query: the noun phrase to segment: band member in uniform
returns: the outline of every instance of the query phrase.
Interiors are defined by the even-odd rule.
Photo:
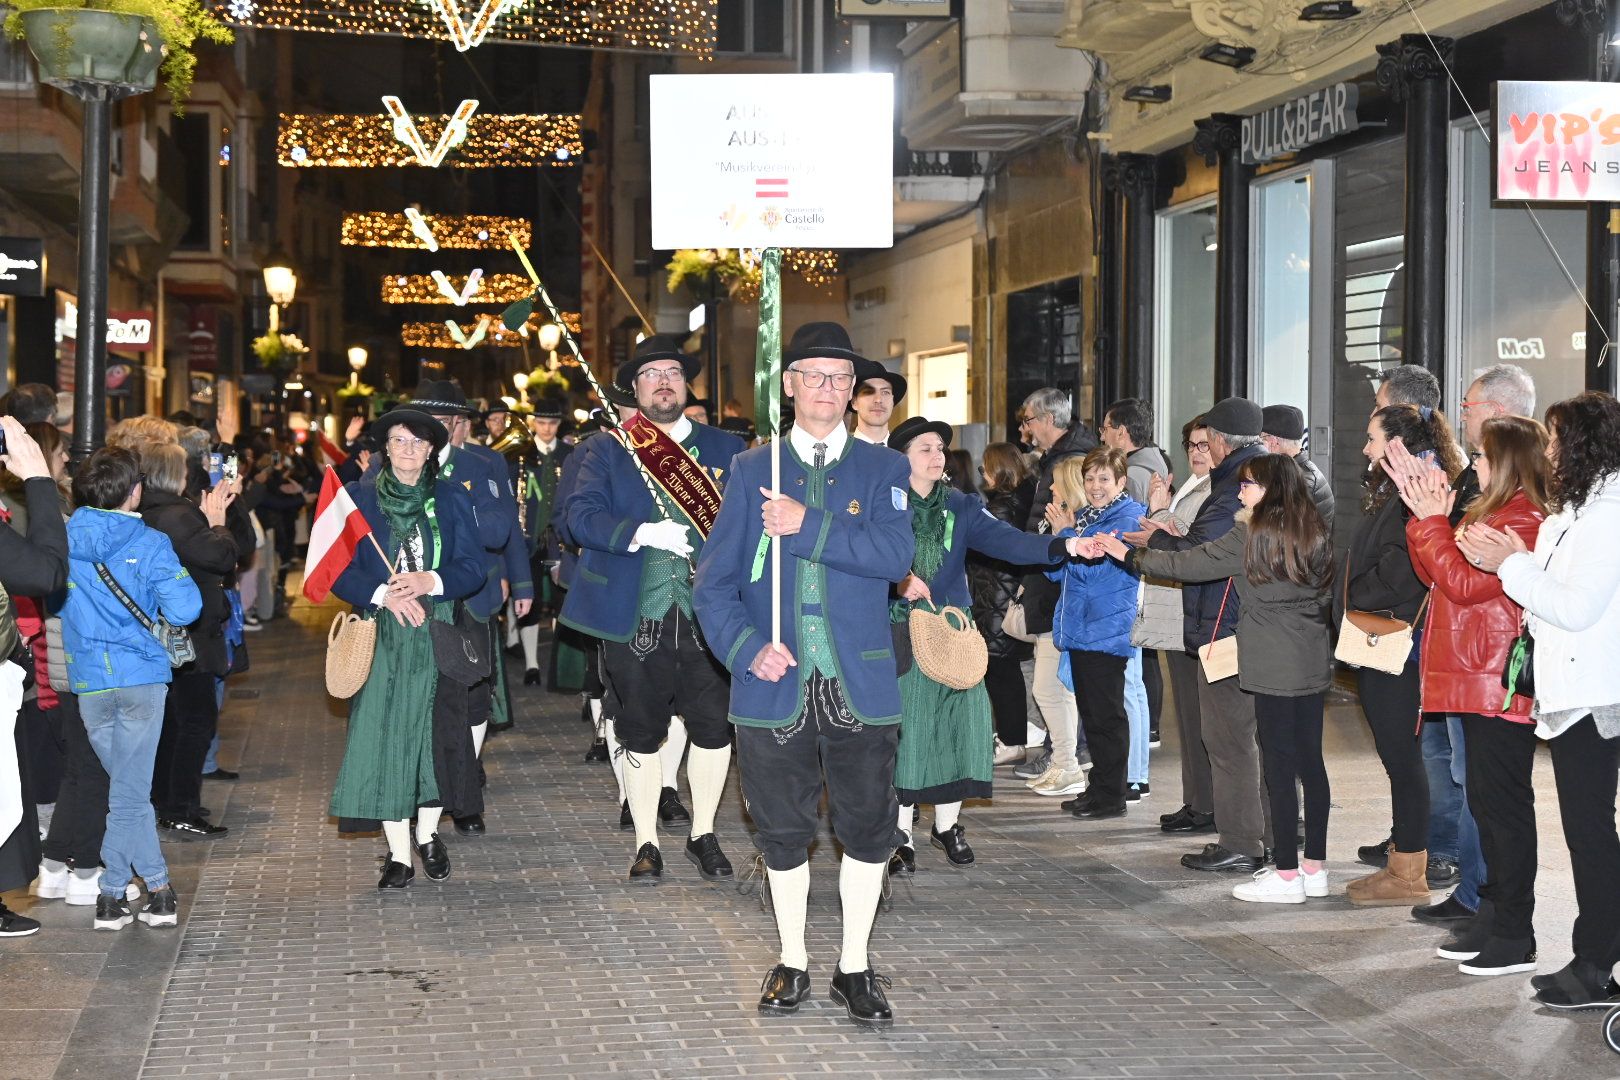
[[[780,492],[770,490],[772,448],[758,447],[736,457],[719,521],[702,554],[695,601],[710,642],[732,674],[730,712],[737,734],[741,782],[765,862],[781,943],[780,961],[765,977],[758,1008],[765,1013],[795,1013],[810,992],[805,926],[809,879],[808,849],[815,839],[824,768],[833,832],[844,848],[839,887],[843,913],[843,946],[830,994],[859,1024],[886,1025],[894,1019],[879,976],[868,961],[867,945],[891,854],[905,839],[896,828],[895,762],[902,708],[889,616],[889,585],[906,577],[914,555],[907,459],[893,451],[854,439],[844,428],[845,412],[857,383],[882,373],[880,366],[854,352],[845,328],[829,322],[801,326],[783,354],[786,393],[795,406],[795,421],[781,447]],[[781,537],[781,642],[772,643],[772,579],[769,537]]]
[[[714,820],[730,763],[731,732],[726,717],[726,679],[694,621],[691,568],[713,525],[732,457],[743,448],[737,439],[683,417],[688,381],[699,369],[697,358],[681,353],[672,339],[658,334],[643,340],[617,374],[616,385],[634,388],[638,412],[625,426],[628,445],[615,436],[593,438],[582,448],[578,474],[563,511],[569,536],[583,550],[560,617],[562,623],[603,639],[604,710],[622,747],[624,785],[638,849],[630,873],[631,881],[658,881],[664,868],[656,832],[659,803],[665,789],[659,753],[675,712],[683,716],[691,742],[688,777],[692,792],[692,826],[685,852],[709,881],[729,877],[734,873],[714,834]]]
[[[515,538],[517,526],[516,503],[503,458],[486,448],[467,442],[473,413],[460,386],[448,381],[425,381],[419,385],[410,406],[434,416],[446,427],[450,442],[438,455],[438,477],[462,487],[472,497],[484,559],[485,577],[481,588],[464,603],[478,621],[490,627],[490,648],[499,649],[492,620],[502,605],[508,588],[514,600],[514,610],[520,617],[526,614],[534,596],[526,559],[521,557],[521,540]],[[496,673],[469,689],[467,707],[468,723],[472,733],[475,757],[481,755],[497,692],[504,698],[504,686],[498,679],[503,668],[497,658]],[[479,835],[485,831],[480,795],[478,808],[455,818],[455,828],[461,835]]]
[[[556,586],[551,582],[547,564],[556,505],[556,493],[563,466],[573,447],[558,437],[563,414],[563,403],[550,397],[536,402],[528,425],[522,425],[523,414],[490,447],[506,457],[517,498],[518,522],[535,591],[535,603],[524,616],[514,619],[523,653],[525,686],[541,684],[538,640],[541,623],[555,616],[559,603]]]

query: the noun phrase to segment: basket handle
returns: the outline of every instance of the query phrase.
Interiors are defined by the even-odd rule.
[[[953,613],[960,621],[961,625],[953,628],[959,632],[966,632],[972,624],[964,610],[956,606],[947,606],[939,610],[938,615],[949,625]]]
[[[334,619],[329,630],[328,639],[329,646],[335,642],[347,620],[354,618],[353,613],[339,613]]]

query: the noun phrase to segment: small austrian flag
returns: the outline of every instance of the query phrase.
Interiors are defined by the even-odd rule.
[[[788,186],[789,182],[787,178],[755,178],[755,198],[786,198],[789,194]]]

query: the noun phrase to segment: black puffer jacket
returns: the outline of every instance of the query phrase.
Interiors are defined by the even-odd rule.
[[[1024,531],[1043,533],[1050,531],[1045,519],[1046,508],[1052,501],[1053,472],[1057,463],[1067,458],[1084,455],[1098,446],[1097,439],[1086,425],[1077,421],[1042,457],[1039,474]],[[1061,586],[1046,577],[1045,567],[1026,574],[1024,581],[1025,592],[1023,601],[1027,628],[1033,634],[1050,633]]]
[[[991,657],[1022,661],[1033,657],[1033,644],[1007,636],[1002,630],[1004,611],[1016,595],[1021,582],[1022,568],[970,551],[967,557],[967,568],[975,622],[986,643]],[[987,509],[995,518],[1022,529],[1034,496],[1034,481],[1032,477],[1012,491],[987,493]]]
[[[200,508],[185,498],[148,487],[144,489],[139,510],[145,524],[167,536],[181,564],[195,581],[202,600],[202,613],[189,628],[196,652],[195,668],[221,677],[229,671],[223,632],[230,611],[223,587],[224,578],[234,571],[238,558],[238,548],[230,529],[224,526],[211,527]]]

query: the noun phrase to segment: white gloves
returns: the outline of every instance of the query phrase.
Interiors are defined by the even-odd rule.
[[[671,520],[663,520],[641,524],[634,533],[630,547],[632,552],[642,547],[661,549],[683,557],[690,555],[693,549],[687,538],[688,527]]]

